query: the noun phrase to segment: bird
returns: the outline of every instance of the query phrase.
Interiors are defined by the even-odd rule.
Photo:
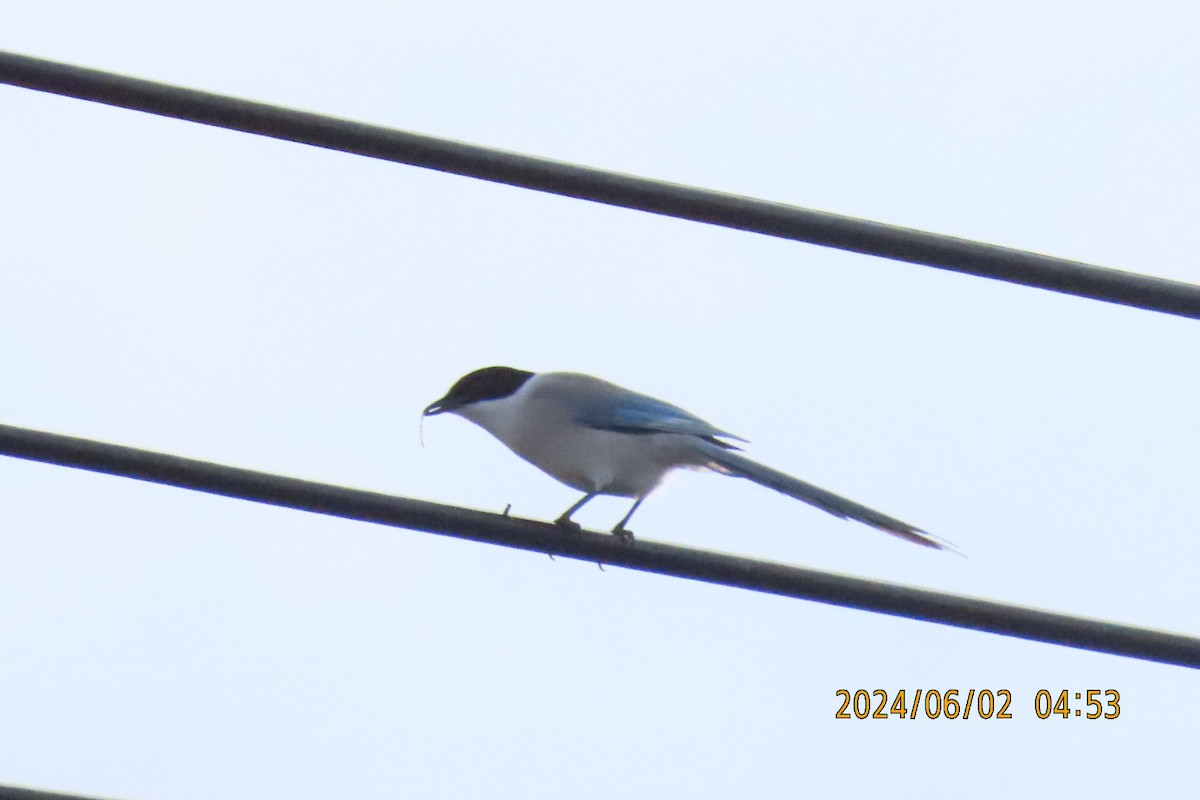
[[[484,429],[515,453],[553,478],[585,494],[554,521],[570,531],[581,527],[570,518],[592,499],[602,494],[634,499],[633,505],[611,532],[632,543],[633,535],[627,526],[635,511],[672,470],[683,468],[706,470],[749,480],[813,506],[839,518],[857,521],[915,544],[939,550],[954,549],[950,543],[919,528],[747,458],[735,442],[749,443],[674,405],[585,374],[566,372],[532,372],[505,366],[490,366],[470,372],[456,381],[445,395],[424,408],[422,418],[448,413],[462,417]]]

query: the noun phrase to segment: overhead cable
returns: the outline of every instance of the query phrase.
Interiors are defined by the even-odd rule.
[[[1200,286],[959,238],[731,194],[613,172],[316,114],[0,51],[0,82],[22,87],[235,130],[617,206],[908,262],[1182,316],[1200,319]]]
[[[0,785],[0,800],[101,800],[95,797],[70,794],[10,785]]]
[[[0,424],[0,454],[295,509],[588,561],[998,634],[1194,668],[1200,667],[1200,639],[1188,636],[900,585],[639,539],[631,544],[613,535],[570,531],[552,524],[304,480],[107,443]]]

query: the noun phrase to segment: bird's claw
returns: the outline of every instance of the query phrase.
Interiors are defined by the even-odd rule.
[[[625,543],[632,544],[635,539],[633,532],[621,526],[618,526],[612,530],[612,534]]]
[[[582,528],[580,524],[564,516],[559,518],[554,521],[555,525],[572,532],[579,532]]]

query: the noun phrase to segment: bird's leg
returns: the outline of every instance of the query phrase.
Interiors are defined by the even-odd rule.
[[[644,497],[638,497],[629,511],[621,521],[613,528],[612,533],[625,541],[630,542],[634,541],[634,536],[632,532],[625,527],[628,522],[634,513],[643,501]]]
[[[555,524],[572,530],[580,530],[581,526],[569,518],[598,494],[592,491],[586,494],[578,501],[565,511],[560,517],[555,520]]]

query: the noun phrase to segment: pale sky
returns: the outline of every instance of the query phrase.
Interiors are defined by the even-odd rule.
[[[1194,503],[1200,465],[1196,321],[552,196],[0,86],[4,393],[0,421],[411,497],[551,520],[578,497],[461,419],[431,418],[418,444],[418,414],[464,372],[492,364],[588,372],[668,400],[752,441],[750,456],[954,540],[969,559],[926,551],[743,481],[683,473],[645,503],[633,522],[639,536],[1200,636],[1194,569],[1200,550]],[[984,634],[317,516],[27,462],[0,458],[0,782],[135,800],[365,797],[1118,797],[1191,793],[1194,727],[1191,671]],[[232,3],[10,2],[3,3],[2,49],[450,138],[935,231],[1199,284],[1200,112],[1194,5],[1093,3],[585,4]],[[835,720],[837,689],[1010,689],[1014,720]],[[1036,718],[1033,697],[1041,690],[1118,689],[1123,713],[1115,720]],[[624,499],[593,502],[578,519],[606,531],[626,510]]]

